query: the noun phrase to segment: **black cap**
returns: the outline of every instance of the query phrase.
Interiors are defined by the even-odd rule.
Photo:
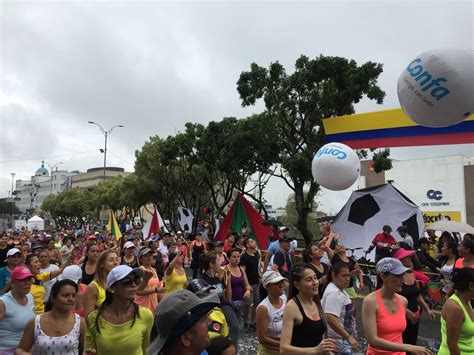
[[[384,233],[386,231],[391,232],[392,230],[391,226],[387,225],[384,225],[383,228]]]
[[[224,243],[222,241],[218,241],[215,243],[215,247],[220,247],[224,246]]]

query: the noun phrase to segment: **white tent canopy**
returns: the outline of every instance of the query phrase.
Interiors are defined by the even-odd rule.
[[[30,231],[37,229],[35,230],[44,230],[44,220],[41,218],[37,216],[32,216],[27,222],[27,229]]]
[[[387,184],[354,191],[347,202],[337,216],[331,226],[331,230],[341,235],[340,242],[348,248],[362,247],[364,251],[369,247],[373,239],[377,233],[381,233],[383,225],[390,225],[393,230],[392,234],[397,240],[401,239],[396,231],[399,226],[404,225],[408,227],[408,231],[415,242],[424,234],[424,223],[422,213],[418,206],[390,184]],[[364,255],[362,250],[354,254],[358,257]]]

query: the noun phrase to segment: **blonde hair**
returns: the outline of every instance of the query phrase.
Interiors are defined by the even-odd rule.
[[[94,279],[101,285],[106,285],[107,283],[107,275],[105,271],[103,269],[105,263],[107,259],[110,254],[114,253],[118,256],[117,250],[109,249],[101,253],[101,254],[97,262],[97,265],[95,274]]]

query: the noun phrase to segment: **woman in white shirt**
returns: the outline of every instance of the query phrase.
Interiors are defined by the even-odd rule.
[[[258,306],[256,310],[256,315],[257,333],[259,342],[259,346],[257,352],[258,355],[276,355],[280,353],[280,336],[282,328],[282,322],[284,310],[286,303],[286,297],[284,291],[287,280],[275,271],[266,271],[263,275],[261,280],[263,287],[267,290],[268,295]]]

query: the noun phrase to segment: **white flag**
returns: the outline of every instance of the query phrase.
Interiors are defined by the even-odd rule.
[[[184,232],[190,233],[192,230],[192,228],[194,217],[190,209],[180,206],[178,208],[178,220],[181,230]]]

